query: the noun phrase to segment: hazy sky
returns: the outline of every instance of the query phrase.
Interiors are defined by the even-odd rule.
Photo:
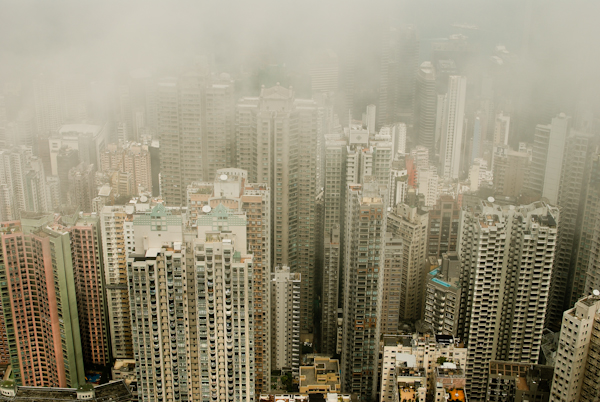
[[[597,40],[599,33],[600,1],[531,0],[529,9],[526,0],[379,0],[361,1],[273,0],[243,1],[239,0],[139,1],[0,1],[0,79],[55,69],[78,71],[88,71],[92,74],[110,74],[116,70],[143,67],[154,64],[170,66],[201,53],[213,53],[220,64],[230,60],[238,62],[257,57],[267,58],[272,62],[300,63],[308,50],[317,47],[350,47],[371,46],[372,37],[388,18],[417,25],[424,47],[428,39],[447,35],[452,32],[451,23],[478,24],[482,50],[490,53],[494,44],[503,43],[518,54],[521,50],[525,21],[531,21],[531,40],[544,63],[553,63],[562,74],[590,75],[598,70],[600,58]]]

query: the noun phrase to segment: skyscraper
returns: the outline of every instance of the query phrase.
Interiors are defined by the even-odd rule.
[[[459,179],[460,169],[460,165],[463,137],[466,94],[466,77],[460,76],[449,76],[448,91],[444,97],[444,106],[443,110],[440,154],[440,176],[455,179]]]
[[[204,121],[204,132],[202,138],[202,162],[203,180],[212,180],[217,169],[234,167],[236,162],[235,119],[234,82],[228,74],[223,73],[217,77],[214,77],[205,89]]]
[[[475,401],[484,401],[487,384],[488,366],[490,360],[501,360],[534,364],[538,361],[545,315],[548,301],[552,267],[556,248],[558,213],[557,208],[538,203],[518,207],[512,206],[502,207],[484,201],[480,205],[461,212],[461,229],[458,254],[461,262],[461,305],[458,334],[468,347],[468,358],[466,370],[469,399]]]
[[[276,267],[271,274],[270,292],[271,290],[271,321],[272,325],[271,332],[273,350],[271,367],[275,370],[290,370],[296,377],[299,373],[300,361],[300,287],[301,280],[299,273],[291,273],[288,267]]]
[[[83,162],[78,165],[70,169],[68,174],[69,186],[69,192],[68,197],[70,205],[84,212],[92,212],[92,200],[97,194],[97,189],[95,179],[95,167],[92,165],[88,165]]]
[[[216,170],[220,168],[233,167],[235,151],[234,130],[235,109],[233,90],[233,82],[227,74],[213,76],[201,71],[191,71],[176,78],[166,78],[158,82],[157,97],[157,105],[158,137],[160,141],[161,189],[168,206],[185,206],[187,185],[194,181],[211,180]]]
[[[110,332],[111,356],[116,359],[130,359],[134,358],[131,330],[131,323],[126,260],[128,253],[125,225],[126,221],[131,222],[134,209],[133,207],[127,209],[123,206],[105,206],[100,214],[101,235],[104,266],[106,297]],[[131,244],[129,248],[134,248]]]
[[[566,139],[569,133],[570,122],[571,118],[562,113],[552,119],[552,123],[548,125],[537,125],[535,131],[531,165],[529,177],[525,188],[526,192],[532,197],[537,198],[545,197],[552,203],[556,204],[558,197],[558,190],[563,160]]]
[[[337,54],[330,50],[325,50],[312,55],[309,67],[309,74],[311,78],[311,88],[313,97],[323,92],[337,92],[338,88],[339,70],[339,64]]]
[[[596,151],[591,159],[590,174],[588,180],[588,188],[583,212],[584,216],[576,264],[576,272],[580,270],[585,271],[586,275],[586,280],[584,290],[584,294],[590,294],[596,289],[600,289],[600,156]]]
[[[81,337],[83,359],[85,363],[103,366],[108,364],[110,359],[109,338],[103,272],[103,260],[100,223],[98,215],[83,214],[67,222],[70,217],[63,217],[70,235],[73,270],[79,320],[79,330]]]
[[[445,253],[450,252],[456,252],[458,241],[460,215],[460,207],[456,200],[451,195],[443,195],[439,197],[436,206],[429,211],[428,237],[427,242],[427,255],[439,258]]]
[[[415,82],[419,57],[419,41],[415,26],[410,25],[402,27],[390,27],[384,34],[382,41],[380,65],[379,100],[377,108],[377,127],[397,122],[411,123],[414,111],[414,102]]]
[[[551,391],[550,402],[573,402],[593,401],[597,399],[600,393],[598,388],[600,361],[600,299],[597,294],[584,297],[575,303],[574,307],[564,312],[555,363],[554,376]]]
[[[199,219],[206,214],[202,207],[209,206],[214,209],[221,203],[237,213],[245,212],[248,219],[247,224],[247,250],[253,254],[253,276],[254,307],[253,316],[254,321],[255,385],[257,394],[268,392],[270,388],[271,356],[271,313],[269,309],[271,305],[270,281],[271,277],[271,249],[272,245],[270,188],[264,183],[249,183],[246,171],[240,169],[230,168],[217,171],[213,182],[200,183],[196,182],[188,186],[187,193],[188,219],[189,225],[194,228],[198,226]]]
[[[415,100],[414,125],[418,144],[429,149],[430,155],[435,155],[435,128],[436,130],[437,97],[435,71],[431,62],[423,62],[420,67],[418,72],[416,81]]]
[[[596,145],[592,135],[581,133],[571,130],[564,143],[561,171],[556,199],[561,212],[559,224],[557,251],[553,269],[553,276],[547,321],[547,325],[557,331],[561,318],[562,312],[571,307],[584,293],[586,274],[576,263],[585,216],[584,202],[588,191],[595,191],[587,187],[591,164],[591,157]],[[559,163],[553,161],[549,159],[548,164]],[[544,194],[548,186],[544,186]]]
[[[425,288],[423,320],[431,327],[435,334],[441,334],[457,336],[458,328],[458,321],[460,314],[460,294],[461,290],[460,279],[460,260],[455,252],[442,253],[442,262],[439,267],[427,273]]]
[[[104,172],[119,171],[132,173],[135,187],[138,194],[140,190],[145,191],[153,191],[152,174],[152,166],[149,146],[138,143],[107,144],[106,148],[100,155],[100,159],[98,169]]]
[[[380,329],[383,258],[383,252],[386,223],[384,191],[373,180],[362,185],[350,184],[347,188],[344,241],[343,312],[342,382],[344,392],[356,393],[366,400],[374,397],[377,391],[378,365],[378,349]]]
[[[551,204],[557,204],[558,200],[560,184],[566,146],[566,142],[570,132],[570,124],[571,118],[562,113],[552,119],[552,127],[549,138],[543,189],[542,196],[548,199]]]
[[[343,275],[344,253],[345,214],[347,187],[351,183],[360,184],[366,179],[385,186],[389,184],[393,149],[392,135],[395,129],[391,127],[379,134],[369,135],[368,131],[357,125],[353,125],[345,130],[344,134],[330,134],[325,136],[326,141],[325,154],[325,184],[323,194],[323,248],[322,253],[324,257],[323,276],[323,291],[322,298],[323,304],[322,327],[324,344],[330,351],[334,351],[335,328],[337,327],[337,310],[339,294],[338,288],[335,284],[342,280]]]
[[[2,295],[2,306],[14,379],[18,385],[75,387],[85,383],[76,295],[69,232],[57,225],[52,225],[53,216],[33,215],[22,215],[23,221],[3,222],[0,240],[3,252],[0,274],[4,279],[0,291]]]
[[[336,224],[324,235],[323,250],[323,277],[321,301],[321,330],[322,328],[321,339],[322,349],[324,353],[335,354],[338,335],[338,327],[337,323],[338,319],[339,288],[340,280],[340,266],[342,255],[340,226]]]
[[[246,230],[247,220],[245,215],[229,211],[221,204],[199,219],[198,228],[198,241],[194,243],[194,255],[197,287],[194,302],[198,299],[199,372],[202,383],[202,399],[210,399],[220,401],[243,401],[252,402],[255,398],[255,356],[253,344],[254,332],[254,293],[252,289],[253,262],[252,256],[246,253]]]
[[[202,99],[202,93],[204,77],[197,73],[189,73],[177,78],[172,78],[160,80],[157,87],[157,130],[160,143],[161,185],[161,192],[168,205],[181,206],[185,203],[185,190],[187,185],[193,181],[202,179],[202,115],[201,111]]]
[[[388,232],[385,236],[384,261],[384,265],[382,274],[383,286],[381,300],[382,306],[381,308],[382,314],[380,318],[380,332],[383,334],[396,334],[399,328],[401,286],[402,282],[403,252],[403,241],[400,237],[395,236]]]
[[[387,231],[401,241],[402,249],[401,264],[399,268],[401,277],[399,292],[399,320],[416,320],[421,318],[425,272],[425,265],[427,254],[427,239],[429,219],[428,213],[420,210],[416,207],[405,204],[397,204],[387,215]]]
[[[510,130],[510,115],[505,115],[502,111],[496,115],[494,130],[494,145],[508,145],[508,142]]]
[[[20,216],[20,212],[26,210],[32,212],[49,212],[53,210],[53,206],[51,200],[43,166],[39,158],[32,156],[30,148],[22,146],[0,151],[0,185],[4,185],[2,190],[4,201],[3,205],[2,218],[6,220],[16,219]]]
[[[313,321],[315,252],[314,247],[316,237],[315,210],[317,159],[317,141],[319,133],[319,108],[313,100],[296,99],[293,90],[278,85],[271,88],[262,88],[259,98],[244,98],[238,103],[236,122],[237,150],[237,167],[247,171],[250,182],[266,183],[272,190],[271,204],[273,232],[273,265],[288,265],[292,272],[300,272],[302,281],[301,325],[302,331],[312,332]]]
[[[222,203],[198,217],[196,234],[184,235],[181,215],[168,211],[159,203],[152,210],[134,217],[135,250],[128,258],[128,271],[131,317],[133,328],[134,349],[139,361],[137,369],[141,400],[213,400],[217,401],[254,400],[254,355],[253,340],[254,334],[252,276],[252,256],[246,253],[247,218],[243,212],[230,211]]]
[[[493,179],[495,194],[515,198],[521,195],[524,186],[528,177],[529,167],[529,155],[525,152],[518,152],[511,149],[507,146],[494,146],[492,169],[493,169]]]

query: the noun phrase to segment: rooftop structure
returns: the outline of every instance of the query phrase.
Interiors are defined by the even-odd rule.
[[[549,399],[554,369],[552,367],[511,362],[491,361],[489,367],[488,389],[487,394],[487,400],[491,402],[510,401],[520,402],[529,401],[548,401]]]
[[[72,401],[83,400],[93,402],[127,402],[133,400],[132,395],[128,387],[124,381],[116,381],[97,386],[90,384],[85,384],[77,388],[26,387],[17,386],[11,381],[3,381],[0,385],[0,401],[23,402],[42,401]]]
[[[441,377],[438,381],[449,387],[465,387],[465,378],[463,370],[467,362],[467,350],[461,345],[457,345],[454,337],[448,335],[424,336],[415,334],[408,336],[394,336],[384,337],[383,357],[381,370],[382,374],[381,381],[381,401],[385,402],[394,397],[397,388],[399,393],[404,392],[410,392],[410,386],[396,384],[420,382],[418,387],[413,386],[413,392],[418,392],[419,387],[427,388],[429,383],[430,389],[434,389],[436,373]]]
[[[299,387],[300,393],[305,393],[309,394],[314,393],[319,393],[323,394],[330,393],[336,393],[341,391],[339,360],[325,357],[315,357],[313,366],[300,366],[300,383]]]

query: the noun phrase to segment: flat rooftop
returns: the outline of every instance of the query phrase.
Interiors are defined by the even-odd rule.
[[[0,401],[40,402],[45,401],[77,401],[77,389],[73,388],[28,387],[17,387],[16,395],[14,397],[8,396],[0,395]],[[123,402],[132,400],[132,394],[124,381],[120,380],[94,387],[95,397],[85,400],[95,402]]]
[[[449,396],[448,400],[455,401],[466,402],[465,392],[464,389],[454,389],[448,391],[448,396]]]

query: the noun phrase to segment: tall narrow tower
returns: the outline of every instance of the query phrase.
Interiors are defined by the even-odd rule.
[[[462,76],[449,76],[448,91],[444,96],[444,105],[443,110],[441,139],[440,156],[440,176],[458,180],[460,172],[460,164],[463,138],[466,92],[466,77]]]
[[[272,190],[271,202],[273,237],[273,265],[288,265],[292,272],[300,272],[302,281],[301,304],[301,327],[303,331],[312,332],[313,326],[315,251],[314,247],[316,232],[315,218],[316,213],[314,200],[316,196],[317,146],[319,123],[319,108],[315,101],[295,98],[293,90],[278,85],[271,88],[262,88],[259,98],[243,98],[237,106],[236,129],[238,153],[238,168],[246,169],[250,182],[266,183]]]
[[[186,202],[186,187],[194,181],[203,180],[211,180],[216,169],[234,167],[235,161],[235,130],[234,125],[235,111],[233,82],[226,73],[217,77],[195,71],[184,74],[177,78],[167,78],[159,81],[157,87],[157,129],[160,142],[161,190],[168,206],[183,206]]]
[[[0,242],[1,261],[0,266],[0,276],[4,278],[0,286],[3,301],[2,306],[13,375],[17,385],[67,387],[77,387],[85,382],[74,278],[69,233],[61,228],[49,228],[52,217],[30,216],[26,224],[22,221],[5,222],[1,225]]]
[[[435,71],[431,62],[423,62],[419,68],[416,81],[414,125],[418,144],[428,148],[430,155],[435,155],[435,135],[436,123],[437,99]]]
[[[377,110],[377,127],[397,122],[411,123],[414,110],[414,101],[415,81],[417,72],[419,56],[419,41],[415,26],[406,26],[404,27],[390,27],[384,34],[382,42],[380,66],[379,100]]]
[[[342,378],[344,392],[359,394],[365,400],[375,397],[377,391],[378,365],[378,348],[380,331],[381,301],[383,282],[384,241],[386,228],[385,197],[385,187],[381,190],[375,181],[362,185],[352,184],[348,186],[345,220],[344,247],[343,321]]]
[[[270,282],[271,278],[271,215],[270,188],[264,183],[249,183],[246,170],[233,168],[217,170],[214,182],[207,182],[203,183],[195,182],[187,187],[188,222],[190,227],[197,227],[200,219],[207,213],[203,207],[215,208],[220,204],[226,205],[231,211],[238,213],[245,213],[247,218],[247,250],[253,254],[253,278],[254,308],[253,312],[254,322],[255,381],[256,394],[266,393],[270,390],[271,355],[271,316],[270,312],[271,302]]]
[[[489,360],[500,360],[536,364],[539,358],[544,319],[548,302],[552,267],[556,249],[558,209],[542,203],[536,203],[524,206],[501,206],[483,201],[481,205],[462,211],[458,253],[461,263],[461,304],[458,333],[468,347],[468,355],[466,371],[469,400],[485,401]]]

